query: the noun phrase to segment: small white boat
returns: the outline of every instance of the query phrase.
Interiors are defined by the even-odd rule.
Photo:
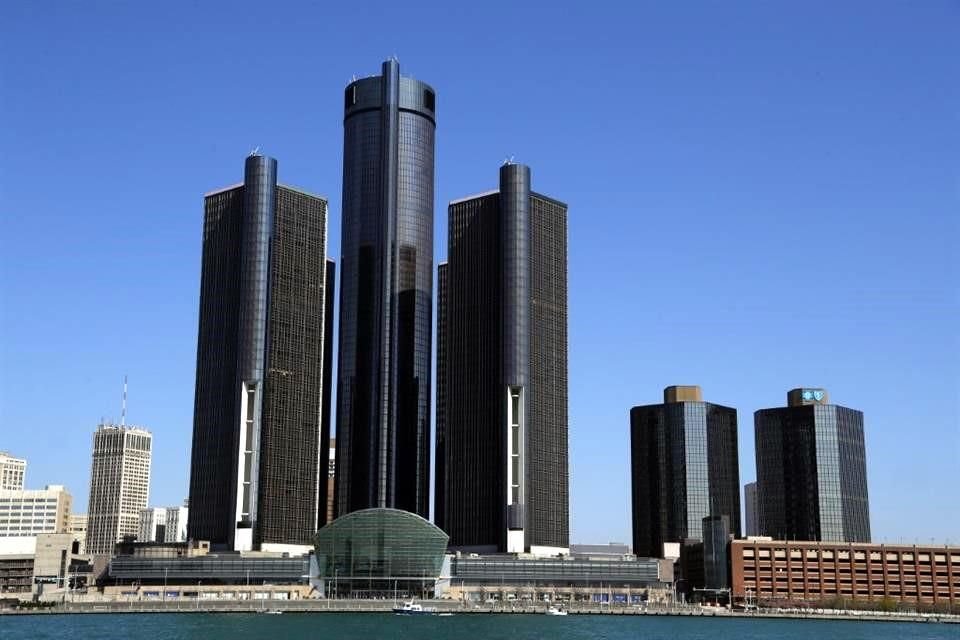
[[[267,615],[280,615],[284,612],[283,611],[275,609],[272,609],[268,610],[263,610],[259,611],[259,613]]]
[[[557,616],[565,616],[569,613],[561,607],[551,605],[546,611],[546,615]]]
[[[430,608],[424,608],[422,605],[411,600],[411,601],[404,602],[402,606],[396,606],[391,610],[398,615],[435,615],[437,610]]]

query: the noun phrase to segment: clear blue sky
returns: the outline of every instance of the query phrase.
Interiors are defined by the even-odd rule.
[[[396,53],[404,73],[426,80],[438,90],[436,259],[446,257],[446,201],[495,186],[499,164],[509,156],[532,167],[534,188],[569,203],[571,519],[573,541],[630,540],[628,410],[632,405],[658,402],[667,384],[701,384],[707,400],[739,408],[742,483],[754,479],[753,410],[784,404],[787,389],[802,385],[827,387],[834,402],[865,412],[871,513],[875,540],[960,540],[960,518],[955,487],[960,457],[960,342],[958,334],[958,207],[960,186],[960,3],[947,0],[919,2],[584,3],[575,10],[513,2],[426,5],[354,3],[3,3],[0,7],[0,307],[0,448],[28,458],[27,484],[66,483],[80,512],[86,508],[92,432],[101,416],[118,418],[122,375],[130,374],[129,420],[148,426],[156,438],[150,504],[177,504],[187,493],[191,438],[203,192],[239,181],[244,157],[255,146],[278,159],[281,181],[330,196],[330,255],[339,257],[343,87],[354,76],[377,74],[382,60]]]

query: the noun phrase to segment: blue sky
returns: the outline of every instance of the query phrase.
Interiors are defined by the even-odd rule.
[[[156,439],[150,503],[177,504],[187,494],[198,310],[202,193],[240,180],[244,156],[256,146],[279,160],[280,181],[330,196],[330,255],[339,257],[343,88],[352,76],[376,74],[383,59],[397,54],[403,72],[428,81],[438,91],[436,259],[446,257],[446,201],[495,186],[499,164],[509,156],[532,167],[534,188],[569,203],[571,513],[573,542],[630,540],[628,409],[657,401],[668,384],[701,384],[707,400],[739,408],[741,482],[754,479],[752,411],[783,404],[792,386],[824,386],[835,402],[865,412],[871,513],[875,540],[960,540],[960,513],[952,487],[960,466],[960,334],[958,330],[958,203],[960,199],[960,4],[946,0],[919,2],[586,3],[574,8],[506,2],[423,5],[404,3],[3,3],[0,16],[0,448],[28,458],[27,485],[65,483],[78,511],[86,508],[92,430],[102,416],[118,418],[122,375],[130,374],[129,419],[150,427]]]

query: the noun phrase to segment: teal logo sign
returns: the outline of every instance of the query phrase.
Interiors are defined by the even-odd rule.
[[[813,396],[816,401],[822,401],[824,396],[824,392],[821,390],[814,390],[813,392]]]
[[[802,392],[802,397],[803,401],[810,402],[814,401],[819,402],[823,400],[825,394],[823,390],[817,389],[816,390],[810,389],[804,389]]]

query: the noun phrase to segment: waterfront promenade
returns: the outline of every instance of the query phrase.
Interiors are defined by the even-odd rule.
[[[40,608],[0,608],[0,615],[114,614],[135,613],[254,613],[266,611],[281,611],[285,613],[388,613],[395,604],[392,600],[333,600],[315,599],[293,600],[258,600],[232,601],[172,599],[167,601],[153,600],[63,602]],[[804,609],[800,610],[772,610],[748,611],[692,606],[646,606],[602,605],[595,603],[571,603],[563,607],[572,615],[717,617],[728,618],[849,620],[960,624],[960,616],[943,614],[922,614],[907,612],[890,612]],[[461,615],[488,614],[544,614],[549,603],[481,604],[470,606],[458,601],[442,600],[420,600],[425,607],[434,608],[439,612]]]

